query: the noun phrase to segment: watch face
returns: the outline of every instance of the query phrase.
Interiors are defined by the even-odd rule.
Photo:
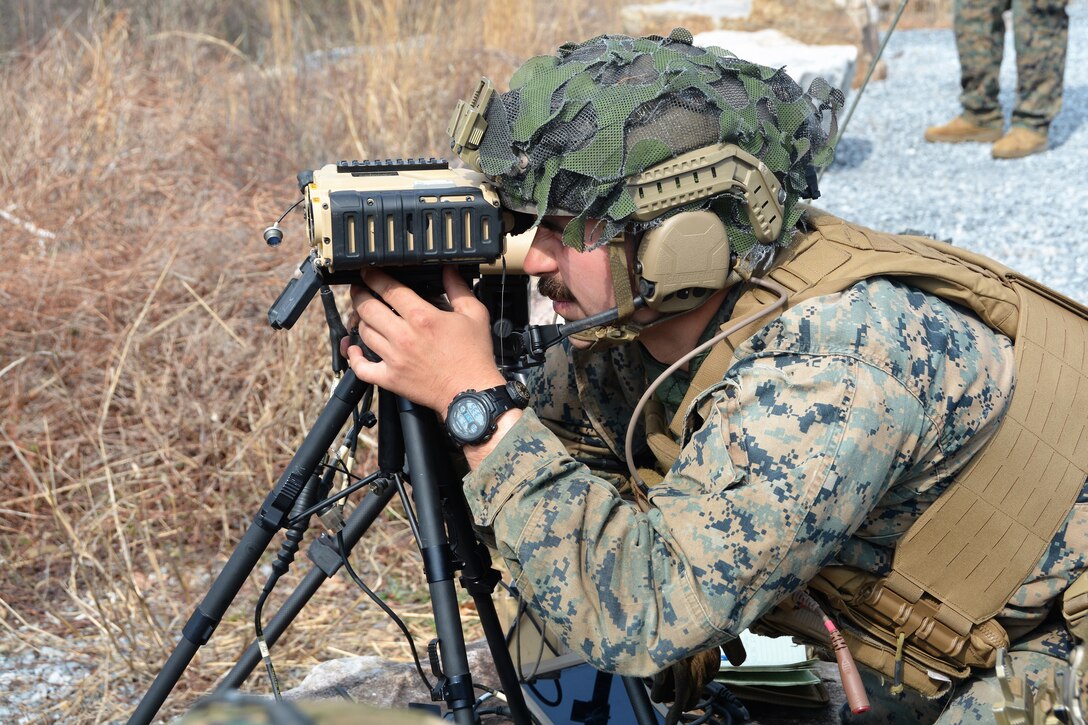
[[[460,441],[470,443],[475,441],[488,432],[490,422],[488,410],[481,399],[475,396],[466,396],[458,400],[451,406],[447,419],[447,427],[451,434]]]

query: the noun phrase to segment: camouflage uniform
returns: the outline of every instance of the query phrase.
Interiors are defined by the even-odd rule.
[[[695,650],[731,639],[828,564],[846,564],[881,575],[889,571],[895,542],[996,429],[1011,394],[1014,361],[1010,342],[958,308],[906,286],[878,278],[791,308],[740,346],[724,380],[703,392],[688,411],[712,401],[705,421],[689,411],[679,459],[649,497],[653,507],[645,514],[618,494],[616,473],[599,475],[569,454],[568,450],[599,452],[593,466],[622,460],[622,438],[635,401],[647,384],[639,348],[633,344],[602,352],[554,354],[533,380],[534,405],[465,484],[477,521],[491,528],[516,584],[572,648],[601,669],[648,676]],[[1061,658],[1068,652],[1068,640],[1028,641],[1024,634],[1046,621],[1056,597],[1088,563],[1088,500],[1083,496],[1047,552],[1001,615],[1016,644]],[[954,707],[993,718],[973,700]]]
[[[636,342],[598,351],[555,350],[531,379],[533,404],[464,483],[477,523],[488,528],[519,589],[569,646],[598,668],[631,675],[653,675],[696,651],[729,641],[832,563],[886,575],[896,543],[995,431],[1012,395],[1014,367],[1012,343],[960,307],[880,277],[792,306],[737,347],[732,367],[688,407],[679,456],[642,509],[625,499],[624,433],[654,366]],[[750,64],[722,50],[695,48],[689,32],[677,28],[667,37],[602,36],[529,61],[511,78],[511,90],[479,108],[477,121],[461,107],[455,115],[454,150],[497,183],[506,207],[575,215],[564,230],[563,243],[580,250],[591,219],[605,241],[618,232],[647,233],[672,215],[709,208],[722,219],[740,273],[757,272],[792,241],[803,198],[816,198],[819,173],[831,160],[842,94],[821,81],[802,91],[783,70]],[[727,141],[760,158],[782,184],[782,231],[775,244],[758,242],[736,197],[685,195],[656,218],[634,222],[635,198],[628,180],[688,151]],[[1061,657],[1069,643],[1026,638],[1045,628],[1057,597],[1088,563],[1088,501],[1080,502],[1057,533],[1051,546],[999,617],[1016,645]],[[668,420],[689,384],[682,377],[661,389]],[[639,429],[641,465],[654,461]],[[970,696],[954,707],[987,714]],[[724,307],[708,330],[730,316]]]
[[[1012,9],[1017,72],[1017,94],[1012,116],[1012,125],[1025,127],[1044,133],[1061,108],[1069,20],[1066,9],[1068,0],[956,0],[954,7],[955,36],[961,67],[961,102],[967,118],[983,126],[1001,127],[1003,118],[998,96],[1000,67],[1004,48],[1005,26],[1002,13]]]

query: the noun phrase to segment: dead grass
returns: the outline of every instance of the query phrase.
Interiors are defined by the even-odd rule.
[[[850,18],[837,7],[837,3],[824,0],[754,0],[752,14],[745,20],[735,22],[736,29],[755,30],[767,27],[774,27],[793,37],[813,43],[859,42],[858,29],[850,23]],[[952,0],[910,0],[897,27],[901,29],[918,28],[950,27],[952,15]],[[876,0],[875,4],[881,9],[880,30],[886,29],[902,0]]]
[[[50,647],[68,652],[92,671],[70,694],[33,717],[45,721],[98,722],[126,717],[173,647],[182,627],[322,405],[330,384],[323,321],[315,308],[289,333],[270,330],[264,314],[303,255],[304,234],[297,216],[288,219],[286,253],[269,252],[258,235],[295,197],[294,173],[340,158],[443,155],[446,114],[481,74],[504,80],[523,59],[564,42],[618,29],[618,3],[473,0],[429,3],[347,0],[336,18],[318,12],[328,4],[282,0],[170,3],[85,3],[55,1],[4,8],[0,43],[0,249],[8,269],[0,280],[0,385],[0,563],[6,575],[0,598],[1,655]],[[288,676],[321,660],[353,652],[406,658],[401,637],[351,584],[331,580],[276,649],[277,663]],[[363,578],[385,593],[425,643],[432,628],[421,570],[408,527],[393,511],[356,549],[355,563]],[[190,668],[162,712],[176,715],[230,666],[251,638],[250,613],[263,577],[257,576]],[[278,589],[287,593],[298,576],[292,574]]]

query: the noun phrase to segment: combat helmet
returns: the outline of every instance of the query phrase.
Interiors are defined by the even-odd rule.
[[[505,208],[534,213],[536,222],[549,213],[573,216],[563,235],[564,244],[583,250],[587,222],[601,225],[600,243],[621,239],[625,232],[641,240],[637,272],[640,295],[655,294],[667,312],[695,307],[702,284],[721,289],[731,269],[749,275],[766,266],[779,248],[788,244],[800,215],[799,199],[818,197],[817,174],[831,162],[842,93],[818,77],[805,92],[786,72],[740,59],[724,49],[695,47],[691,33],[679,27],[667,37],[602,35],[579,44],[564,44],[555,55],[530,58],[511,78],[509,91],[499,94],[485,77],[469,100],[460,102],[450,123],[451,145],[466,163],[495,181]],[[646,276],[641,254],[648,235],[656,230],[682,245],[684,237],[705,239],[708,223],[719,240],[700,253],[718,258],[692,267],[717,267],[711,278],[671,286],[664,296]],[[617,275],[614,265],[613,281],[621,307],[628,275]],[[675,263],[671,249],[663,265]]]

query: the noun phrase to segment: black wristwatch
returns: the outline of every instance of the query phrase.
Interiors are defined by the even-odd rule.
[[[481,391],[470,389],[458,394],[449,405],[446,417],[446,425],[449,435],[459,446],[480,444],[488,440],[496,430],[498,417],[512,408],[524,409],[529,403],[529,391],[521,381],[514,380],[503,385]]]

